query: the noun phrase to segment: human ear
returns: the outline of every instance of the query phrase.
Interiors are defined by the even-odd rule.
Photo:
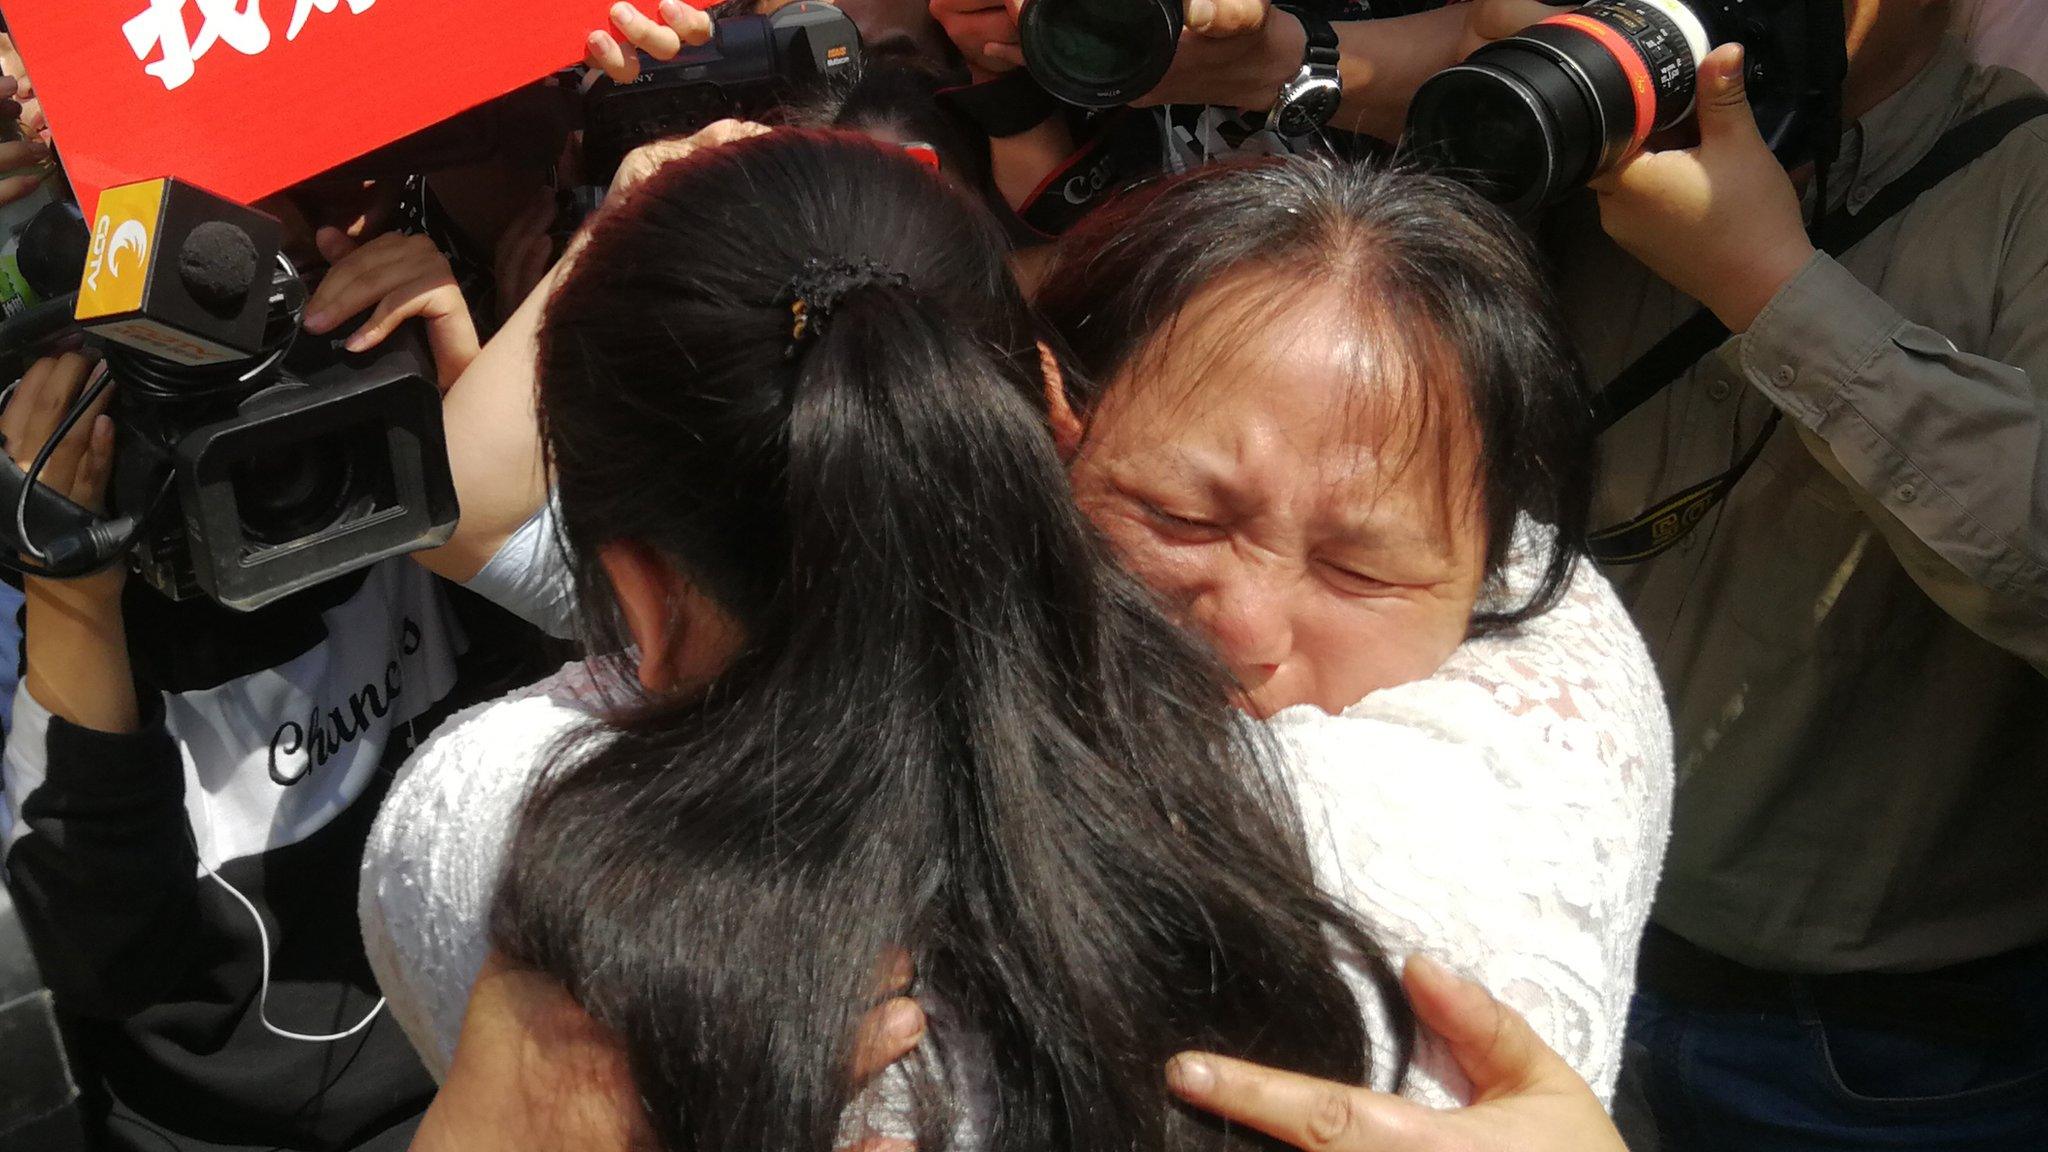
[[[653,693],[664,693],[674,685],[680,645],[677,611],[683,580],[672,564],[646,545],[628,541],[608,544],[599,548],[599,559],[606,572],[629,633],[638,651],[638,677],[643,687]]]
[[[1084,428],[1069,402],[1063,373],[1057,357],[1044,341],[1039,341],[1040,364],[1043,377],[1048,418],[1057,448],[1063,461],[1070,463],[1079,454]]]

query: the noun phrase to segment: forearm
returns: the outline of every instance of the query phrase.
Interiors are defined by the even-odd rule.
[[[132,733],[108,733],[73,724],[47,710],[25,689],[18,691],[5,759],[5,792],[14,838],[6,857],[7,881],[54,992],[71,1013],[118,1019],[152,1003],[186,968],[198,921],[196,858],[184,806],[184,776],[180,752],[162,722],[161,709],[151,702]]]
[[[119,609],[119,584],[104,575],[77,582],[31,581],[27,590],[24,629],[25,689],[54,716],[85,729],[112,734],[135,733],[141,726],[123,617]]]
[[[1427,78],[1459,61],[1467,19],[1459,4],[1423,13],[1381,20],[1334,24],[1340,43],[1343,99],[1332,122],[1333,127],[1391,142],[1399,139],[1413,94]],[[1302,59],[1298,48],[1289,76]],[[1278,82],[1265,97],[1270,102]]]
[[[1467,18],[1458,5],[1423,13],[1379,20],[1338,22],[1332,25],[1339,39],[1343,95],[1331,127],[1392,142],[1400,136],[1410,100],[1425,79],[1458,60]],[[1298,74],[1305,57],[1305,34],[1298,19],[1277,10],[1239,51],[1233,42],[1220,43],[1198,76],[1189,76],[1187,90],[1171,93],[1174,102],[1200,102],[1263,112],[1273,105],[1283,84]]]
[[[2025,366],[1960,351],[1944,334],[1911,322],[1827,256],[1816,256],[1765,306],[1737,347],[1744,377],[1798,425],[1821,463],[1845,483],[1920,584],[1945,607],[1967,599],[1978,605],[1957,617],[2024,656],[2048,649],[2048,440],[2033,374]],[[1956,577],[1975,585],[1981,596],[1962,595]],[[2021,333],[2015,349],[2043,344]],[[2014,315],[2035,314],[2016,300],[2009,309]]]
[[[444,427],[462,516],[453,537],[444,546],[415,554],[415,560],[437,574],[461,584],[474,577],[512,534],[538,510],[545,499],[546,485],[537,404],[538,333],[546,303],[570,262],[566,257],[541,282],[447,392],[444,401]]]

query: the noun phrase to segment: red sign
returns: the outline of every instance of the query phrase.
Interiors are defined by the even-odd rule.
[[[6,20],[46,111],[59,152],[89,214],[101,188],[172,175],[239,201],[260,198],[578,61],[590,29],[607,26],[611,0],[5,0]],[[650,12],[655,0],[635,0]]]

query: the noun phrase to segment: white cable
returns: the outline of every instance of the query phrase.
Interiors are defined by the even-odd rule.
[[[355,1035],[370,1025],[385,1007],[386,999],[381,998],[365,1017],[347,1031],[330,1035],[310,1035],[293,1032],[274,1025],[267,1017],[267,996],[270,983],[271,954],[266,926],[260,913],[248,898],[223,878],[201,859],[200,866],[210,877],[238,901],[249,912],[258,929],[261,952],[261,980],[258,1003],[258,1021],[270,1032],[284,1039],[313,1043],[337,1042]]]

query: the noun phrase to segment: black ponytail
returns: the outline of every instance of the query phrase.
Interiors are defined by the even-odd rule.
[[[943,1149],[965,1099],[987,1101],[977,1136],[987,1148],[1124,1152],[1242,1140],[1169,1103],[1162,1070],[1172,1052],[1199,1046],[1357,1083],[1374,1059],[1339,950],[1387,988],[1387,972],[1365,931],[1314,887],[1297,813],[1208,660],[1113,563],[1073,505],[1045,423],[1033,326],[986,218],[912,161],[854,137],[782,132],[710,151],[660,174],[603,224],[550,308],[542,339],[542,401],[568,542],[583,564],[586,602],[604,599],[597,549],[627,539],[657,548],[742,624],[746,650],[701,696],[643,701],[572,750],[528,808],[496,912],[496,944],[515,961],[553,975],[623,1040],[653,1128],[667,1149],[829,1152],[858,1090],[846,1077],[858,1021],[876,999],[878,966],[901,948],[915,960],[920,996],[964,1023],[933,1038],[954,1067],[917,1066],[921,1148]],[[854,276],[833,289],[829,309],[792,309],[797,270],[816,260],[901,273]]]

